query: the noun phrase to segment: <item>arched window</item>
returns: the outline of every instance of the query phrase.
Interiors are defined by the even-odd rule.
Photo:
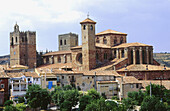
[[[140,64],[140,59],[139,54],[139,50],[137,50],[136,53],[136,64]]]
[[[107,53],[104,53],[104,60],[107,60]]]
[[[107,40],[105,36],[104,35],[103,42],[105,44],[107,44]]]
[[[117,43],[117,38],[115,37],[114,41],[114,45],[118,44]]]
[[[60,45],[62,45],[62,40],[60,40]]]
[[[123,59],[124,57],[124,50],[122,50],[122,55],[121,55]]]
[[[131,50],[131,64],[133,64],[133,50]]]
[[[24,37],[22,37],[22,42],[24,42]]]
[[[121,37],[120,40],[120,44],[124,43],[123,42],[123,37]]]
[[[99,60],[99,55],[96,51],[96,60]]]
[[[17,36],[16,38],[16,44],[17,42]]]
[[[101,42],[99,41],[99,37],[96,38],[96,43],[97,43]]]
[[[50,63],[49,62],[49,58],[47,56],[46,60],[46,64]]]
[[[114,50],[114,57],[116,58],[117,57],[116,50]]]
[[[58,63],[61,63],[61,58],[62,57],[58,56]]]
[[[76,57],[76,61],[81,64],[82,64],[82,53],[78,53]]]
[[[14,45],[13,37],[12,36],[11,45]]]
[[[146,50],[142,50],[142,64],[146,64],[145,51]]]
[[[83,25],[83,29],[86,30],[86,25]]]
[[[25,37],[25,41],[27,42],[27,37]]]
[[[90,29],[93,30],[93,26],[91,24]]]
[[[66,40],[64,40],[64,45],[66,45]]]

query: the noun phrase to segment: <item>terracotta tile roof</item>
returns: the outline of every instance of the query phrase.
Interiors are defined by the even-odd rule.
[[[85,23],[91,23],[95,24],[97,23],[89,18],[87,18],[81,22],[80,23],[80,24]]]
[[[9,78],[9,76],[4,72],[0,72],[0,78]]]
[[[23,74],[27,77],[39,78],[41,76],[38,76],[38,74],[34,72],[24,72]]]
[[[124,35],[128,35],[125,33],[120,32],[113,30],[109,29],[107,30],[106,30],[96,34],[97,35],[112,34],[117,34]]]
[[[43,55],[41,56],[50,56],[55,55],[66,54],[70,54],[71,52],[71,50],[66,50],[68,51],[62,51],[50,52]]]
[[[153,84],[161,85],[160,80],[140,80],[140,82],[141,82],[143,87],[145,88],[146,86],[150,85],[150,82]],[[164,85],[166,89],[170,90],[170,80],[163,80],[162,83],[162,85]]]
[[[111,48],[111,47],[104,44],[98,43],[96,43],[95,46],[99,48]]]
[[[100,71],[93,70],[89,71],[82,71],[83,74],[87,76],[90,75],[95,75],[95,71],[96,73],[96,75],[99,76],[107,76],[105,75],[110,76],[108,75],[113,76],[120,76],[116,71],[112,70],[102,70],[104,71],[100,70]]]
[[[146,46],[151,47],[151,45],[147,45],[142,43],[134,42],[136,43],[124,43],[117,46],[111,47],[114,48],[122,48],[129,47],[142,46]]]
[[[97,81],[98,84],[106,84],[117,83],[116,81]]]
[[[115,65],[127,59],[128,58],[122,58],[118,59],[116,58],[112,60],[107,62],[108,63],[106,63],[95,69],[93,70],[106,70],[113,67]]]
[[[65,74],[75,74],[73,75],[77,74],[81,74],[82,76],[83,73],[79,71],[73,71],[75,70],[71,71],[64,70],[58,69],[54,69],[53,72],[53,74],[62,74],[60,75]]]
[[[133,76],[123,76],[123,80],[124,84],[133,83],[142,83],[140,81]]]
[[[42,65],[36,68],[36,69],[38,72],[39,73],[52,73],[53,70],[56,69],[68,68],[72,68],[72,63],[58,63],[56,64],[52,64]]]
[[[21,77],[23,76],[23,73],[7,73],[7,74],[10,78]]]
[[[146,71],[146,65],[144,64],[135,64],[137,65],[132,64],[132,65],[127,66],[127,71]],[[164,66],[148,65],[148,71],[154,71],[163,70],[164,68]],[[116,71],[126,71],[125,68],[126,67],[122,68]],[[166,70],[170,70],[170,68],[166,67]]]
[[[21,77],[24,76],[29,77],[38,78],[39,77],[37,73],[33,72],[20,72],[18,73],[7,73],[7,75],[11,78]]]
[[[28,67],[23,65],[14,65],[10,67],[13,69],[28,69]]]
[[[104,44],[96,43],[95,45],[97,49],[97,47],[100,48],[111,48],[111,47]],[[72,46],[71,50],[76,49],[81,49],[82,47],[82,45],[79,46],[73,47]]]
[[[82,48],[82,45],[78,46],[77,46],[70,48],[73,49],[77,49]]]

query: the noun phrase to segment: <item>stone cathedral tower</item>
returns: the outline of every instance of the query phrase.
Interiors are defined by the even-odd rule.
[[[10,66],[17,65],[24,65],[29,67],[30,68],[34,68],[36,65],[36,32],[27,31],[25,32],[20,32],[19,30],[19,26],[16,24],[14,27],[14,31],[10,33]]]
[[[89,18],[85,19],[84,21],[80,22],[81,26],[82,40],[82,50],[83,66],[83,70],[90,70],[96,67],[96,54],[95,39],[95,26],[96,22],[95,22]]]

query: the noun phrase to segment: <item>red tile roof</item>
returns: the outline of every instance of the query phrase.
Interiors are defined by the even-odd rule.
[[[91,23],[95,24],[97,23],[89,18],[87,18],[81,22],[80,23],[80,24],[85,23]]]
[[[109,29],[107,30],[106,30],[96,34],[97,35],[112,34],[117,34],[124,35],[128,35],[125,33],[120,32],[113,30]]]
[[[67,50],[69,51],[62,51],[50,52],[43,55],[44,56],[49,56],[56,55],[67,54],[71,54],[71,50]]]
[[[111,47],[114,48],[122,48],[129,47],[142,46],[146,46],[151,47],[151,45],[147,45],[142,43],[134,42],[136,43],[124,43],[117,46]]]

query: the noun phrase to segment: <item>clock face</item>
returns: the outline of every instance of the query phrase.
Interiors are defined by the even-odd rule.
[[[17,52],[14,52],[14,56],[16,53]]]

